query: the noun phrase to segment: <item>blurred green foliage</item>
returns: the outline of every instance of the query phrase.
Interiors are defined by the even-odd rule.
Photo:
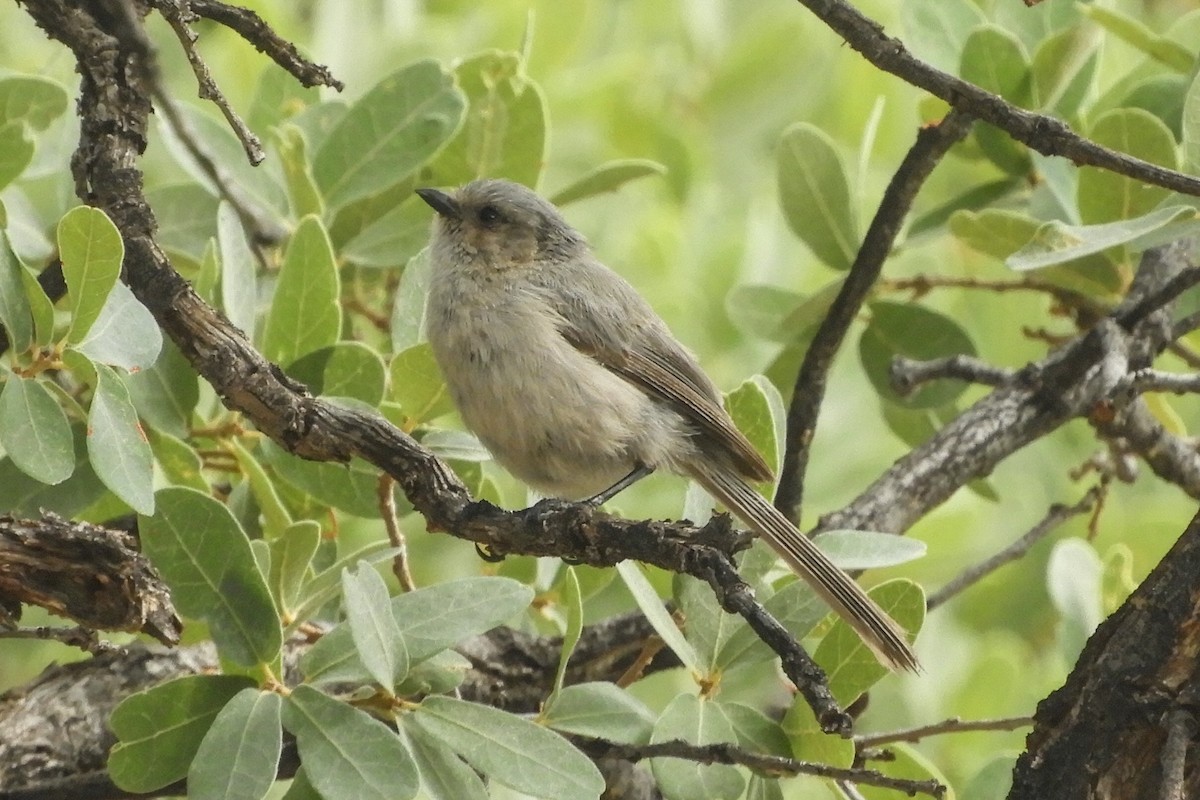
[[[255,252],[236,214],[159,116],[142,164],[162,243],[178,269],[288,371],[327,397],[378,410],[450,460],[479,495],[519,507],[527,497],[458,427],[421,330],[429,213],[411,189],[493,175],[522,180],[557,200],[603,258],[639,288],[731,396],[731,410],[766,453],[778,448],[780,417],[802,352],[856,253],[857,240],[919,126],[945,113],[942,104],[871,67],[797,3],[713,0],[643,4],[607,0],[334,2],[262,0],[251,7],[348,85],[344,94],[304,89],[228,30],[202,21],[198,47],[227,95],[267,144],[268,162],[254,170],[212,106],[187,102],[188,124],[267,223],[288,232],[286,246]],[[273,668],[280,633],[347,590],[349,619],[315,653],[322,669],[394,690],[451,689],[461,668],[443,650],[474,629],[418,633],[379,622],[395,611],[359,568],[359,586],[341,569],[385,557],[373,469],[305,463],[237,431],[173,346],[146,348],[153,329],[114,285],[120,253],[102,214],[77,208],[68,164],[77,129],[68,112],[76,81],[68,53],[42,36],[19,5],[0,6],[0,318],[15,345],[2,359],[0,511],[35,515],[41,507],[96,520],[160,504],[147,521],[168,578],[191,584],[235,580],[256,602],[214,606],[209,591],[176,587],[182,609],[207,622],[231,672]],[[1062,680],[1092,625],[1157,561],[1192,510],[1174,488],[1145,478],[1114,487],[1091,543],[1079,519],[1031,553],[928,617],[919,643],[925,674],[884,677],[848,631],[824,623],[810,596],[754,550],[743,566],[770,609],[812,643],[847,699],[872,688],[861,729],[884,729],[946,718],[1022,715]],[[1200,17],[1189,2],[1085,4],[1048,0],[1032,8],[1006,0],[873,1],[861,6],[920,57],[1025,107],[1059,116],[1099,141],[1163,165],[1197,171],[1200,100],[1194,81]],[[507,615],[487,616],[442,582],[487,571],[461,541],[430,535],[397,495],[417,582],[463,603],[462,615],[557,633],[672,592],[693,621],[686,638],[700,685],[683,671],[638,682],[630,694],[597,687],[557,693],[545,720],[579,734],[634,730],[639,741],[684,737],[844,762],[849,744],[821,736],[804,704],[793,704],[761,645],[718,610],[707,588],[653,573],[648,582],[510,558],[498,571],[531,585],[545,603],[522,617],[510,581],[472,588]],[[1195,229],[1194,200],[1033,153],[981,124],[934,173],[885,268],[885,276],[1011,281],[1023,271],[1110,304],[1128,283],[1142,247]],[[1044,342],[1021,331],[1074,332],[1042,294],[936,289],[920,296],[879,289],[836,366],[812,453],[805,522],[852,499],[894,460],[984,391],[940,382],[903,401],[885,387],[889,358],[973,353],[1000,366],[1018,366],[1045,353]],[[900,619],[920,627],[920,584],[934,588],[1021,534],[1055,502],[1074,502],[1090,484],[1069,475],[1098,448],[1084,423],[1073,423],[1006,461],[973,493],[961,493],[909,532],[929,546],[925,558],[872,572]],[[397,741],[309,689],[280,708],[237,682],[161,690],[196,705],[186,742],[157,745],[193,753],[222,705],[219,728],[233,736],[288,727],[315,761],[335,759],[339,743],[320,734],[347,725],[393,756]],[[444,796],[481,790],[453,752],[528,734],[527,723],[446,701],[408,719],[401,772],[441,770]],[[959,790],[992,791],[1022,732],[937,737],[900,753],[896,774],[943,777]],[[767,786],[735,769],[656,764],[670,796],[820,797],[829,790],[811,778]],[[706,505],[674,478],[653,477],[615,503],[629,516],[698,516]],[[120,726],[126,783],[138,788],[182,778],[190,757],[143,776],[162,721]],[[259,570],[187,556],[186,527],[171,518],[218,517],[223,555],[252,539]],[[47,643],[5,642],[0,681],[15,686],[67,652]],[[194,78],[165,25],[150,17],[166,86],[178,98],[192,97]],[[71,294],[53,311],[30,277],[61,250]],[[1156,399],[1155,412],[1181,434],[1200,425],[1192,400]],[[67,371],[50,380],[39,348],[60,347]],[[594,790],[595,779],[578,763],[577,781],[555,789],[563,796]],[[512,764],[467,761],[515,786]],[[446,598],[415,593],[415,606],[429,616]],[[327,776],[309,777],[320,793],[337,796]],[[239,753],[203,742],[219,759]],[[225,506],[199,492],[218,487]]]

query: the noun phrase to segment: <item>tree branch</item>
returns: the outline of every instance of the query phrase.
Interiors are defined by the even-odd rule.
[[[959,78],[937,69],[911,55],[901,41],[885,35],[882,26],[863,15],[843,0],[798,0],[873,65],[937,96],[957,110],[996,126],[1018,141],[1045,155],[1068,157],[1076,166],[1093,166],[1190,195],[1200,195],[1200,179],[1111,150],[1074,133],[1065,123],[1055,118],[1020,109],[992,93]]]
[[[969,115],[952,110],[940,123],[922,129],[888,185],[847,276],[810,344],[796,378],[792,401],[788,410],[784,457],[774,504],[791,522],[799,521],[806,472],[812,440],[824,398],[830,369],[850,326],[879,276],[896,237],[917,193],[936,165],[954,144],[966,136],[973,121]]]

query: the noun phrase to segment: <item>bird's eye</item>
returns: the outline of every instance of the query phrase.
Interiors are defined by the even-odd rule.
[[[502,215],[498,209],[492,205],[485,205],[479,211],[479,220],[486,225],[494,225],[502,220]]]

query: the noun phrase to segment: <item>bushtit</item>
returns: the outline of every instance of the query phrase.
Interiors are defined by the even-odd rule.
[[[523,186],[502,180],[479,180],[449,194],[430,188],[416,191],[438,213],[431,248],[432,271],[427,310],[428,340],[463,420],[504,467],[544,495],[568,499],[587,498],[598,505],[649,472],[661,468],[693,479],[768,542],[860,635],[885,665],[916,670],[918,664],[903,631],[861,588],[747,483],[772,479],[772,470],[725,413],[717,388],[634,288],[596,259],[582,235],[572,228],[554,206]]]

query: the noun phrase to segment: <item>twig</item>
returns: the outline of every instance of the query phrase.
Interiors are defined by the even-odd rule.
[[[946,788],[935,780],[917,781],[887,776],[873,770],[837,767],[778,756],[751,752],[727,743],[696,745],[680,740],[672,740],[650,744],[632,745],[574,736],[572,739],[582,751],[594,758],[616,758],[635,762],[650,758],[679,758],[703,764],[723,764],[743,766],[767,776],[793,776],[801,774],[896,790],[912,795],[918,793],[937,798],[944,797]]]
[[[1057,504],[1052,506],[1042,520],[1022,536],[1007,547],[983,561],[969,567],[929,597],[927,601],[927,609],[932,610],[1002,566],[1021,557],[1035,544],[1068,519],[1090,511],[1097,498],[1097,488],[1092,487],[1079,502],[1072,506]]]
[[[1176,436],[1167,431],[1145,404],[1144,399],[1138,398],[1114,415],[1089,414],[1088,421],[1106,440],[1119,440],[1124,450],[1131,451],[1140,456],[1157,476],[1178,486],[1191,497],[1200,499],[1200,454],[1194,441]]]
[[[202,17],[210,19],[233,30],[298,80],[305,88],[323,85],[341,91],[344,87],[343,83],[333,77],[328,68],[305,59],[292,43],[283,39],[257,14],[249,9],[212,0],[188,0],[192,11]]]
[[[393,571],[403,591],[410,592],[417,588],[409,568],[406,537],[399,527],[393,490],[395,485],[395,480],[385,473],[380,476],[377,486],[377,493],[380,509],[380,514],[385,526],[390,542],[397,552],[393,559]]]
[[[798,0],[875,66],[935,95],[959,111],[990,123],[1034,150],[1048,156],[1063,156],[1078,166],[1093,166],[1190,195],[1200,195],[1200,179],[1111,150],[1076,134],[1061,120],[1021,109],[1007,102],[997,95],[931,66],[911,55],[901,41],[884,34],[882,26],[863,15],[843,0]]]
[[[1150,368],[1144,368],[1126,374],[1113,390],[1112,395],[1120,401],[1128,402],[1134,396],[1148,392],[1169,392],[1177,394],[1183,394],[1200,392],[1200,374],[1186,374],[1170,373]]]
[[[951,379],[997,387],[1013,379],[1018,373],[1014,370],[998,367],[969,356],[959,354],[950,357],[920,361],[901,356],[895,357],[890,365],[889,376],[892,387],[901,396],[908,396],[921,384],[940,379]]]
[[[1022,716],[995,719],[965,720],[955,717],[940,722],[922,726],[885,732],[856,735],[853,740],[860,750],[894,742],[917,742],[924,738],[936,735],[974,731],[1009,731],[1032,725],[1034,719],[1030,716]]]
[[[909,291],[917,298],[922,297],[934,289],[943,288],[953,288],[1004,293],[1025,291],[1046,294],[1063,307],[1076,309],[1087,314],[1091,318],[1100,317],[1108,310],[1095,300],[1081,293],[1029,275],[1011,280],[990,280],[967,276],[931,275],[921,274],[909,278],[883,279],[878,282],[878,289],[898,292]]]
[[[684,571],[693,576],[707,581],[713,589],[719,602],[726,611],[741,615],[762,641],[780,657],[782,669],[808,703],[823,731],[845,736],[849,734],[853,724],[851,717],[839,707],[829,688],[826,675],[790,632],[755,599],[753,590],[742,580],[728,557],[715,551],[702,552],[698,551]]]
[[[198,96],[202,99],[211,101],[217,106],[243,147],[250,164],[256,166],[266,158],[259,139],[232,108],[212,76],[207,65],[194,47],[198,37],[188,24],[198,18],[188,7],[188,0],[156,0],[155,5],[176,35],[196,77],[199,88]]]
[[[1176,708],[1167,714],[1164,722],[1167,729],[1167,737],[1160,758],[1162,770],[1162,781],[1159,794],[1160,800],[1184,800],[1186,779],[1187,757],[1190,743],[1196,732],[1196,721],[1190,712],[1182,708]]]
[[[61,627],[40,626],[32,628],[0,628],[0,639],[29,639],[58,641],[63,644],[74,647],[94,655],[112,652],[119,652],[121,648],[109,642],[100,640],[95,630],[79,626],[60,628]]]
[[[273,245],[283,241],[288,232],[253,198],[243,191],[229,171],[209,154],[173,99],[154,78],[151,90],[158,109],[193,159],[214,185],[221,197],[233,207],[247,231],[250,242],[254,245]],[[266,262],[258,248],[253,247],[260,262]]]
[[[953,110],[939,123],[922,129],[889,183],[843,285],[809,346],[797,376],[792,401],[788,411],[784,458],[774,505],[794,523],[798,520],[811,444],[833,361],[853,321],[877,279],[903,222],[919,189],[951,146],[966,136],[972,123],[970,115]]]
[[[1167,346],[1167,350],[1180,359],[1189,367],[1195,369],[1200,369],[1200,355],[1189,347],[1177,341],[1173,341]],[[1172,335],[1177,337],[1184,335],[1176,330],[1172,330]]]

